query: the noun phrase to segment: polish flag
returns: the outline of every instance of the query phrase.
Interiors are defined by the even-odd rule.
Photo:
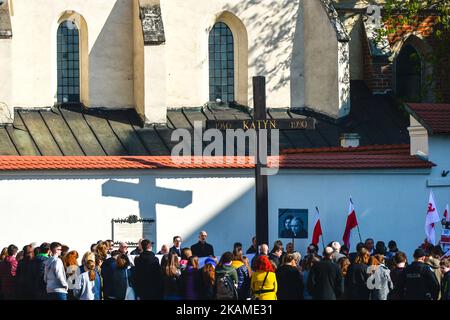
[[[343,237],[343,241],[346,246],[350,249],[350,244],[351,230],[356,227],[357,227],[358,224],[352,200],[350,199],[349,208],[346,225]]]
[[[447,204],[443,215],[446,221],[449,222],[450,222],[449,207],[449,205]]]
[[[316,245],[318,245],[319,239],[319,237],[323,235],[321,225],[319,215],[319,211],[317,206],[316,208],[316,212],[314,216],[314,226],[312,239],[312,243]]]
[[[436,246],[435,231],[434,224],[440,221],[440,219],[437,208],[435,203],[434,196],[432,191],[430,191],[430,193],[428,205],[426,218],[425,225],[425,232],[427,236],[427,241],[432,244]]]

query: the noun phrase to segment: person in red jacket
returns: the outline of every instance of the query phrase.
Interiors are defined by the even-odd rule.
[[[12,300],[16,298],[16,282],[15,284],[16,277],[16,273],[18,262],[16,259],[16,257],[18,250],[17,246],[11,244],[8,248],[7,252],[8,256],[1,262],[0,267],[0,277],[1,291],[5,300]]]

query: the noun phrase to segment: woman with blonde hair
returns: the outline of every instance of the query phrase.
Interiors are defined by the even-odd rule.
[[[365,247],[361,247],[357,254],[353,265],[351,265],[348,275],[349,279],[350,289],[350,298],[354,300],[368,300],[370,295],[369,289],[367,287],[367,283],[368,276],[367,272],[368,264],[370,257],[369,250]]]
[[[7,251],[8,249],[9,248],[5,247],[1,250],[0,257],[0,262],[4,261],[5,259],[8,255]]]
[[[92,261],[96,262],[96,258],[95,253],[89,251],[85,253],[82,258],[82,263],[80,267],[80,273],[84,273],[84,272],[88,271],[87,267],[86,265],[88,260],[92,260]]]
[[[233,260],[231,265],[235,268],[237,273],[238,279],[238,287],[237,285],[238,299],[241,300],[245,300],[250,297],[250,276],[248,268],[244,263],[243,258],[243,254],[242,247],[237,246],[233,251]]]
[[[350,294],[349,293],[351,288],[349,279],[348,275],[351,264],[350,260],[347,257],[343,256],[345,257],[341,257],[338,261],[338,263],[341,273],[344,284],[343,282],[344,293],[341,297],[342,301],[350,298]]]
[[[254,271],[251,278],[251,287],[252,293],[255,299],[262,300],[277,300],[277,292],[278,286],[274,268],[267,256],[263,255],[259,255],[255,260],[254,267],[255,265]]]
[[[101,300],[101,290],[100,277],[96,270],[96,265],[95,261],[91,260],[87,260],[85,266],[88,270],[80,275],[80,289],[74,291],[78,296],[80,300]]]

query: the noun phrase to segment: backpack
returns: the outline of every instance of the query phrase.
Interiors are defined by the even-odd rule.
[[[234,282],[231,276],[228,272],[223,272],[221,273],[217,273],[216,276],[216,299],[219,300],[237,300],[237,290],[234,284]]]

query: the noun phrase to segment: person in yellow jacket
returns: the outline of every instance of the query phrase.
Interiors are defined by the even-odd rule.
[[[255,272],[253,272],[251,279],[251,288],[253,296],[259,300],[277,300],[277,282],[274,268],[266,255],[261,255],[256,258],[255,265]]]

